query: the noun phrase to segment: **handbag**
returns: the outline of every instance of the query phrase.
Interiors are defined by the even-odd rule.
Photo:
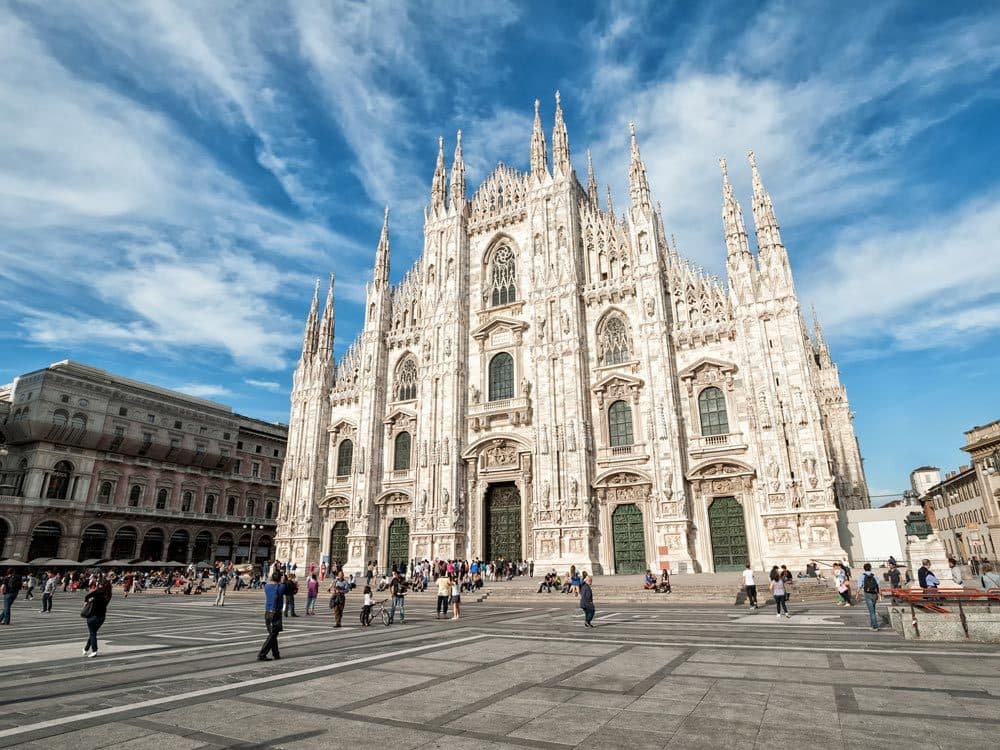
[[[86,618],[90,617],[93,613],[94,605],[94,599],[88,599],[84,604],[81,610],[80,615],[81,617]]]

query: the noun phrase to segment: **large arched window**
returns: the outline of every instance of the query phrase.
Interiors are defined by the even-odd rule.
[[[182,506],[181,508],[182,512],[187,512],[191,511],[193,500],[193,493],[190,491],[185,491],[182,496]]]
[[[256,506],[255,502],[252,498],[247,501],[245,516],[253,518],[255,514]]]
[[[56,463],[50,476],[46,496],[47,499],[66,499],[68,494],[70,481],[73,470],[73,466],[69,461],[62,460]]]
[[[416,361],[412,356],[407,356],[401,361],[396,370],[395,387],[395,400],[402,401],[412,400],[416,398],[417,388],[416,382],[418,373]]]
[[[227,500],[226,515],[230,516],[234,516],[236,512],[237,497],[233,496],[229,496]]]
[[[342,477],[349,475],[352,467],[353,453],[353,442],[348,439],[341,441],[338,449],[336,471],[336,477]]]
[[[204,512],[207,514],[214,514],[215,511],[216,497],[214,494],[207,494],[205,502],[205,507]]]
[[[700,392],[698,399],[702,436],[728,434],[729,430],[725,398],[721,390],[711,385]]]
[[[628,361],[631,357],[632,344],[630,327],[627,322],[621,315],[611,314],[605,320],[599,333],[599,353],[601,365],[615,365]]]
[[[494,307],[508,304],[516,301],[516,266],[514,254],[510,247],[505,244],[496,249],[493,255],[490,272],[491,298],[491,303]]]
[[[492,358],[489,365],[489,385],[488,392],[490,401],[514,398],[514,364],[512,356],[508,353],[502,352]]]
[[[274,505],[273,501],[268,501],[265,505],[265,509],[264,516],[267,520],[273,518],[274,512]]]
[[[409,432],[401,432],[396,437],[394,441],[394,448],[393,467],[394,471],[402,471],[409,470],[410,466],[411,446],[411,436]]]
[[[157,496],[156,505],[156,509],[161,510],[167,509],[166,508],[169,494],[167,489],[159,489]]]
[[[59,428],[66,426],[69,420],[69,416],[68,412],[62,409],[57,409],[53,414],[53,426]]]
[[[632,414],[631,407],[623,399],[612,403],[608,410],[609,441],[612,447],[633,445],[633,435]]]
[[[139,506],[142,494],[142,487],[139,485],[133,485],[131,488],[128,503],[129,507],[137,507]]]

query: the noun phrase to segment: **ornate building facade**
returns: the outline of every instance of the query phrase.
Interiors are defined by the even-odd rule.
[[[237,415],[227,406],[122,377],[72,361],[64,361],[18,377],[11,386],[0,388],[0,556],[25,561],[58,558],[78,561],[109,559],[182,563],[222,560],[240,562],[272,560],[282,465],[286,451],[287,427]]]
[[[576,566],[609,574],[668,567],[674,571],[715,571],[845,557],[837,532],[838,511],[870,504],[848,401],[818,323],[811,335],[804,321],[772,204],[751,153],[757,255],[752,254],[742,213],[723,165],[723,223],[729,284],[694,267],[668,243],[661,212],[653,200],[633,127],[629,155],[629,205],[622,215],[601,200],[589,157],[587,185],[580,184],[570,162],[569,140],[557,94],[550,161],[536,101],[528,173],[500,164],[468,199],[460,131],[449,178],[441,143],[425,218],[423,255],[396,286],[391,285],[388,209],[378,244],[362,332],[337,363],[331,358],[334,319],[333,280],[321,316],[318,283],[294,380],[289,439],[276,544],[279,558],[306,563],[340,559],[353,571],[373,559],[386,566],[414,559],[463,557],[533,559],[537,568]]]

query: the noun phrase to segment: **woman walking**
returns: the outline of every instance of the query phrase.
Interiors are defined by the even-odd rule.
[[[772,570],[770,576],[770,589],[775,601],[777,612],[775,617],[780,618],[783,611],[786,618],[791,618],[787,608],[785,582],[776,565]]]
[[[109,582],[102,577],[98,581],[96,587],[86,595],[84,599],[85,614],[89,637],[83,651],[83,656],[92,658],[98,656],[98,644],[97,635],[106,618],[107,608],[112,596],[112,588]]]
[[[456,620],[460,619],[461,588],[457,576],[453,576],[451,580],[451,596],[450,598],[453,609],[453,613],[452,620]]]
[[[847,607],[852,607],[851,600],[850,587],[848,582],[849,578],[846,571],[843,566],[837,563],[834,567],[836,586],[840,599],[837,605],[843,605]]]
[[[319,584],[316,572],[312,573],[307,580],[307,595],[305,611],[305,615],[315,615],[315,607],[319,589]]]

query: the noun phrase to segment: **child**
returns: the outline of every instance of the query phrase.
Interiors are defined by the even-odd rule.
[[[363,605],[360,616],[360,620],[362,627],[369,627],[372,618],[373,598],[372,590],[370,585],[366,585],[363,592]]]

